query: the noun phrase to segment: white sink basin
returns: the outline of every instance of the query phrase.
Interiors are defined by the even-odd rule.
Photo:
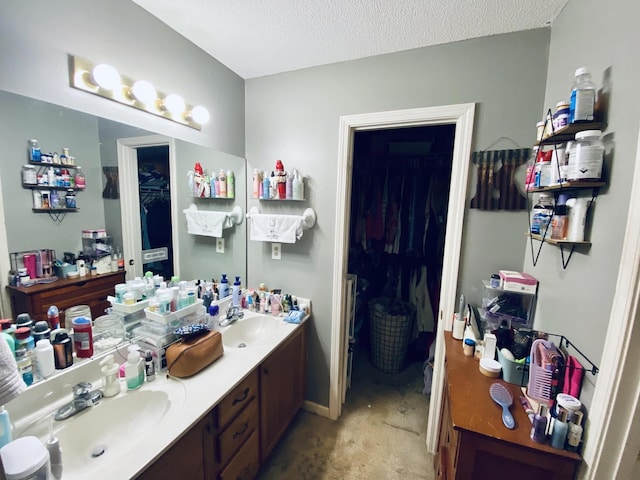
[[[284,323],[283,318],[266,315],[251,315],[241,319],[221,330],[223,344],[225,348],[245,348],[262,342],[270,338],[274,331]]]
[[[150,385],[137,391],[125,392],[114,398],[103,399],[98,405],[89,408],[65,420],[52,422],[54,434],[59,439],[63,457],[63,472],[78,478],[90,477],[92,471],[102,468],[110,462],[117,462],[120,457],[139,443],[144,441],[147,435],[152,435],[168,412],[181,408],[185,398],[184,385],[174,380],[163,382],[162,389],[154,389]],[[49,415],[23,431],[20,436],[35,435],[45,442],[49,436]]]

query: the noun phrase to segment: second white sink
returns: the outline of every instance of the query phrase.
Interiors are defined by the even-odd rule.
[[[255,344],[267,340],[275,329],[277,329],[283,322],[282,318],[265,315],[251,315],[241,319],[221,330],[223,344],[225,348],[243,348],[250,347]]]

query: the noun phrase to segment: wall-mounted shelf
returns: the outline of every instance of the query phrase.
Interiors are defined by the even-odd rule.
[[[86,190],[83,188],[70,187],[60,186],[36,185],[32,184],[24,184],[23,182],[22,187],[24,188],[36,190],[53,190],[66,191],[71,190],[80,192]]]
[[[570,190],[594,188],[598,188],[606,185],[606,182],[602,181],[579,182],[573,181],[559,183],[555,185],[536,188],[531,188],[527,190],[527,193],[555,192],[562,190]]]
[[[583,247],[588,248],[591,246],[591,242],[585,241],[577,242],[557,239],[547,238],[545,236],[534,234],[527,234],[531,239],[541,241],[540,247],[544,243],[546,243],[560,247],[563,269],[566,269],[576,247]],[[565,251],[569,252],[565,259]],[[537,252],[539,257],[540,248]],[[537,263],[537,255],[535,264]]]
[[[550,135],[535,143],[535,145],[549,145],[559,143],[563,143],[569,141],[574,140],[576,133],[586,130],[599,130],[603,127],[601,122],[580,122],[578,123],[569,124],[557,130],[553,130]],[[549,109],[547,119],[550,118],[551,113]]]
[[[32,208],[33,213],[46,213],[56,222],[62,222],[67,213],[72,212],[76,212],[80,210],[77,208],[59,208],[55,209],[47,208]]]
[[[302,202],[306,200],[304,199],[287,199],[267,198],[253,198],[261,201],[272,202]]]

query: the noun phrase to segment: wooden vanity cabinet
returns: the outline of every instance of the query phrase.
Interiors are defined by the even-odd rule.
[[[305,349],[306,341],[306,324],[304,324],[263,362],[260,368],[260,379],[261,461],[265,461],[303,404],[305,391],[305,381],[306,359]]]
[[[519,400],[521,394],[519,386],[484,376],[478,370],[478,361],[471,357],[464,357],[459,341],[453,339],[450,332],[445,332],[445,387],[437,453],[434,458],[436,478],[451,480],[513,480],[569,480],[574,479],[582,458],[578,454],[553,448],[548,444],[539,444],[529,439],[531,424]],[[516,422],[516,428],[510,431],[502,424],[501,409],[490,397],[489,392],[491,384],[497,381],[506,386],[512,394],[514,402],[510,410]]]
[[[256,368],[252,371],[213,408],[208,414],[177,441],[165,454],[138,476],[138,480],[184,480],[250,480],[255,477],[261,465],[277,443],[303,404],[305,390],[306,342],[306,323],[299,327]]]
[[[34,321],[47,320],[47,310],[51,305],[55,305],[59,308],[60,326],[65,328],[65,320],[64,313],[67,308],[78,305],[86,305],[90,307],[93,319],[105,314],[105,309],[111,305],[106,296],[115,294],[115,284],[125,283],[125,271],[115,272],[74,278],[60,279],[54,282],[46,284],[36,284],[28,287],[20,286],[7,286],[14,318],[21,313],[28,313]]]

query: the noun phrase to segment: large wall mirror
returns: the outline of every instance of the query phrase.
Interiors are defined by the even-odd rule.
[[[2,148],[2,200],[7,240],[7,251],[1,254],[9,267],[9,253],[43,248],[54,250],[58,259],[62,259],[64,252],[78,253],[82,248],[82,231],[104,228],[111,237],[114,246],[122,248],[126,241],[123,237],[122,213],[133,208],[127,199],[136,198],[141,222],[140,241],[148,249],[169,238],[177,249],[172,253],[178,261],[174,272],[184,279],[219,279],[224,272],[230,277],[238,275],[246,280],[246,222],[223,230],[224,253],[214,237],[188,234],[184,210],[193,204],[200,210],[227,212],[238,206],[246,213],[246,168],[244,159],[184,141],[158,136],[151,132],[16,94],[0,91],[0,144]],[[36,138],[43,153],[63,153],[62,149],[67,147],[86,177],[86,189],[76,194],[78,211],[68,213],[58,222],[48,214],[34,212],[33,191],[22,186],[22,168],[28,161],[27,151],[28,140]],[[188,188],[187,177],[198,161],[207,173],[232,170],[235,176],[235,199],[194,198]],[[121,192],[123,175],[131,175],[131,169],[118,168],[120,156],[120,167],[128,161],[137,161],[138,179],[129,178],[128,192]],[[135,256],[125,246],[124,256],[127,260]],[[4,301],[3,314],[8,315],[8,302]],[[3,292],[9,278],[1,279]],[[168,214],[167,201],[175,214]],[[132,198],[131,188],[138,190]],[[128,153],[127,159],[123,160],[123,152]],[[124,266],[133,272],[134,267]]]

